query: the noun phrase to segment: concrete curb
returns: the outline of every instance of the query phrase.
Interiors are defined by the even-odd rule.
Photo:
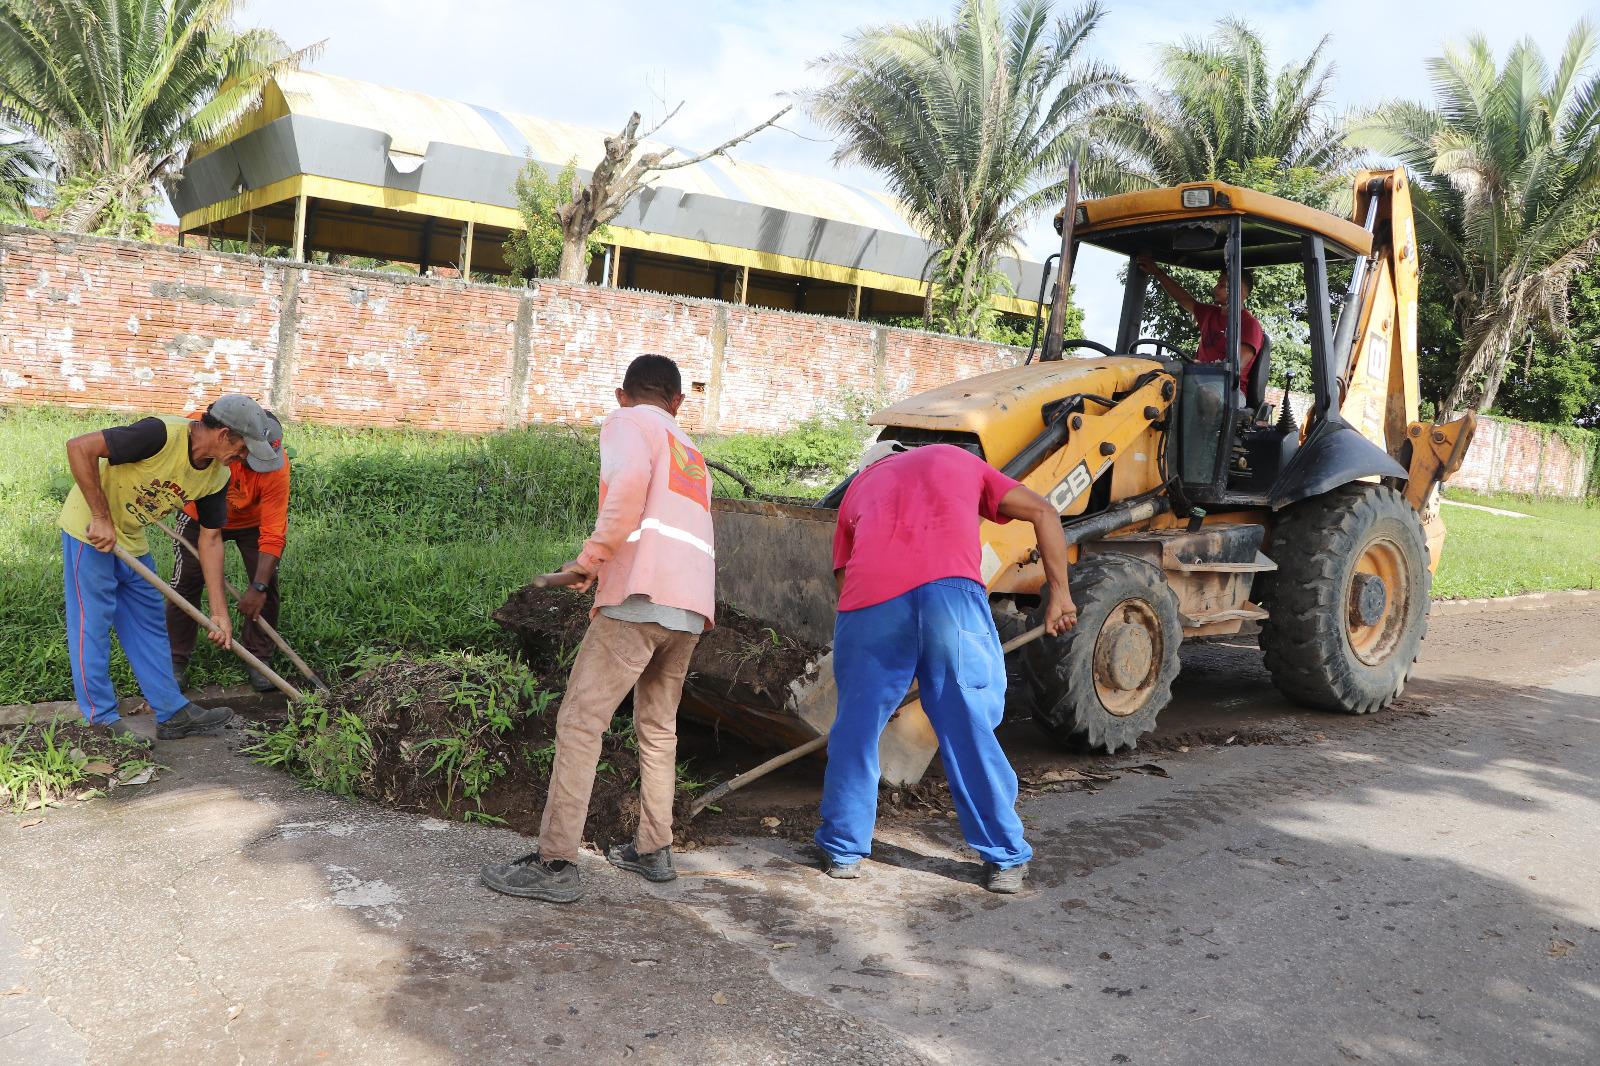
[[[1562,603],[1583,600],[1600,596],[1600,590],[1579,589],[1529,593],[1503,597],[1464,599],[1445,599],[1433,601],[1429,613],[1438,615],[1506,610],[1530,610]]]
[[[203,706],[225,703],[237,711],[249,713],[282,708],[285,699],[276,692],[268,694],[257,693],[246,684],[230,687],[211,686],[189,693],[191,700]],[[29,720],[47,721],[59,718],[78,718],[81,714],[74,699],[31,704],[8,705],[0,706],[0,727],[19,725]],[[140,696],[127,696],[118,701],[119,712],[125,715],[144,701]]]

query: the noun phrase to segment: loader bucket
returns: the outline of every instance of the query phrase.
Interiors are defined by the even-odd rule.
[[[783,687],[773,687],[760,678],[692,673],[685,684],[683,708],[690,716],[731,731],[760,746],[793,747],[827,731],[837,712],[831,653],[836,596],[832,565],[832,543],[836,511],[813,507],[745,500],[715,499],[713,507],[717,556],[717,599],[825,649],[806,672]],[[880,747],[881,777],[894,787],[911,784],[921,778],[938,745],[920,705],[914,702],[901,709],[884,732]]]

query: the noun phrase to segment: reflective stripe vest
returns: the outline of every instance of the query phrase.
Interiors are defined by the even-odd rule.
[[[642,404],[613,411],[601,428],[600,505],[594,532],[584,545],[577,562],[599,577],[594,609],[619,604],[632,595],[643,594],[654,602],[695,612],[712,621],[715,609],[715,547],[710,505],[712,483],[702,455],[668,412],[652,405]]]

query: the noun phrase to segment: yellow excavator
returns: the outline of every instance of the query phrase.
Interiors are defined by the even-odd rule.
[[[1267,669],[1281,692],[1300,704],[1357,715],[1380,710],[1402,693],[1426,631],[1431,577],[1444,543],[1438,488],[1460,465],[1475,427],[1471,414],[1446,424],[1420,423],[1417,347],[1418,247],[1405,172],[1359,172],[1349,220],[1256,191],[1211,181],[1077,202],[1074,180],[1061,216],[1062,261],[1039,358],[903,399],[871,416],[881,439],[963,446],[1046,497],[1060,512],[1073,560],[1071,584],[1080,622],[1066,634],[1032,640],[1009,657],[1009,702],[1063,746],[1112,753],[1135,746],[1168,702],[1183,640],[1223,636],[1258,626]],[[831,641],[834,601],[830,546],[835,510],[848,481],[814,507],[721,498],[716,503],[719,598],[825,647]],[[766,745],[799,745],[827,731],[835,710],[831,665],[824,653],[805,676],[778,692],[735,678],[691,677],[686,710]],[[1240,356],[1242,271],[1293,264],[1301,272],[1311,366],[1309,399],[1268,399],[1271,336],[1243,375]],[[1206,363],[1177,338],[1143,335],[1152,287],[1139,262],[1146,257],[1167,266],[1217,272],[1226,282],[1226,357]],[[1041,621],[1043,573],[1029,525],[985,523],[981,526],[982,571],[1002,638],[1023,634]],[[1063,338],[1061,307],[1080,246],[1093,245],[1128,261],[1116,338]],[[900,786],[920,779],[936,748],[931,729],[913,699],[893,719],[881,745],[884,782]]]

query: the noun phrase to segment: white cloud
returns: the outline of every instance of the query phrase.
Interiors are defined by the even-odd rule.
[[[686,105],[664,135],[684,147],[707,147],[760,121],[782,105],[784,94],[814,83],[809,61],[839,46],[850,31],[872,23],[947,16],[952,3],[905,0],[812,0],[805,2],[679,0],[673,3],[601,1],[572,6],[509,0],[251,0],[243,19],[275,28],[292,46],[327,39],[319,70],[502,109],[608,128],[618,127],[632,109],[659,118],[667,101]],[[1443,43],[1482,30],[1502,52],[1516,37],[1531,36],[1550,58],[1558,55],[1573,22],[1594,10],[1575,0],[1546,0],[1509,6],[1499,0],[1305,0],[1279,4],[1258,0],[1221,7],[1171,0],[1110,0],[1108,16],[1093,43],[1093,52],[1138,78],[1151,74],[1159,44],[1206,31],[1218,16],[1238,14],[1260,29],[1277,64],[1304,56],[1323,35],[1332,35],[1327,53],[1337,66],[1336,103],[1351,110],[1391,97],[1426,97],[1429,87],[1423,58],[1438,54]],[[798,114],[785,120],[788,131],[768,131],[735,152],[738,157],[871,187],[882,185],[870,172],[832,167],[833,145]],[[1079,280],[1090,336],[1104,338],[1114,331],[1120,299],[1111,270],[1084,262]],[[1047,220],[1030,233],[1029,253],[1041,259],[1057,246]]]

